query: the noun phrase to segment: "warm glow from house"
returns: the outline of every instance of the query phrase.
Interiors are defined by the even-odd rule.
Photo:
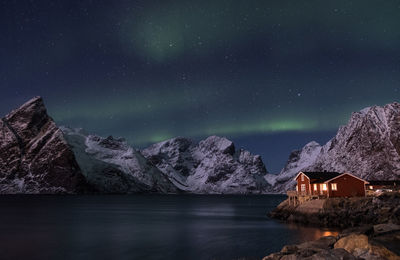
[[[314,184],[313,187],[314,187],[314,191],[317,191],[317,184]]]
[[[336,183],[332,183],[331,186],[332,191],[337,191],[337,184]]]
[[[372,184],[371,186],[370,184],[369,189],[372,190],[373,188]]]
[[[327,185],[326,184],[322,184],[322,190],[327,191]]]

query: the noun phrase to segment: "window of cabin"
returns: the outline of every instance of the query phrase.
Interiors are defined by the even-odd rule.
[[[321,187],[321,191],[326,191],[327,189],[327,184],[321,184],[320,187],[321,185],[320,189]]]
[[[337,191],[337,184],[336,183],[332,183],[331,186],[331,190],[333,191]]]
[[[305,175],[301,174],[301,181],[304,181],[304,176]]]
[[[371,186],[370,184],[369,189],[372,190],[373,188],[372,184]]]
[[[314,191],[317,191],[317,184],[315,184],[313,185]]]
[[[296,185],[296,191],[298,191],[298,185]]]
[[[301,190],[303,193],[306,189],[305,184],[301,184]]]

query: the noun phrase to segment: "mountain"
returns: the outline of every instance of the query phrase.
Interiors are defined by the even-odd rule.
[[[259,155],[253,155],[249,152],[245,150],[236,150],[233,142],[223,137],[211,136],[206,139],[196,143],[189,139],[179,137],[155,144],[141,151],[144,156],[161,171],[178,187],[186,192],[197,193],[266,193],[270,191],[271,187],[265,179],[267,171]]]
[[[301,171],[308,168],[315,163],[316,160],[321,151],[322,147],[317,142],[313,141],[304,146],[301,150],[292,151],[286,164],[279,174],[275,176],[269,175],[269,181],[273,186],[273,192],[284,192],[287,190],[293,189],[295,185],[294,177]]]
[[[81,192],[88,189],[86,181],[80,170],[73,153],[70,149],[60,130],[48,115],[42,99],[39,96],[29,101],[19,108],[13,111],[0,120],[0,193],[70,193]]]
[[[321,147],[315,143],[310,147],[311,143],[307,145],[300,151],[292,153],[286,166],[276,178],[275,191],[283,191],[289,188],[293,188],[294,183],[291,179],[300,171],[325,171],[350,172],[356,176],[360,177],[367,180],[383,180],[400,179],[400,104],[395,102],[382,107],[376,106],[366,108],[352,114],[350,119],[345,126],[340,127],[335,137]]]
[[[272,188],[265,179],[267,171],[260,157],[244,150],[236,150],[232,142],[222,137],[212,136],[198,143],[184,138],[175,138],[152,146],[142,151],[136,150],[120,138],[109,137],[105,138],[87,133],[83,130],[57,126],[48,115],[42,98],[35,97],[0,120],[0,193],[76,193],[89,192],[112,193],[182,193],[266,193]]]
[[[125,140],[121,139],[116,139],[111,136],[104,138],[94,135],[89,135],[80,129],[73,129],[61,127],[67,141],[75,154],[77,161],[88,183],[95,187],[99,192],[106,193],[133,193],[146,192],[169,193],[176,193],[180,190],[172,184],[165,175],[154,166],[138,152],[127,144]]]

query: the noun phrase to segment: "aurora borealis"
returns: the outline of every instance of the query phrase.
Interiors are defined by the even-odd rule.
[[[321,142],[327,141],[341,124],[345,123],[351,113],[367,106],[380,105],[398,100],[400,96],[400,1],[297,1],[226,0],[216,1],[129,1],[125,0],[107,1],[33,1],[1,1],[0,6],[1,33],[0,52],[0,81],[1,91],[0,114],[4,115],[33,96],[43,96],[50,114],[58,124],[84,128],[91,132],[106,135],[124,136],[133,146],[140,147],[176,136],[184,136],[198,139],[210,135],[222,135],[234,140],[240,146],[262,155],[267,168],[273,172],[282,167],[290,151],[314,139]]]

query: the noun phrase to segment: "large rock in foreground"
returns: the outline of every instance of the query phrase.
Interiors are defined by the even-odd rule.
[[[376,232],[376,226],[367,226],[357,229],[346,230],[337,236],[326,236],[314,241],[305,242],[297,245],[285,245],[280,252],[271,254],[262,260],[305,259],[353,260],[360,259],[385,259],[396,260],[400,259],[398,246],[400,233],[400,227],[392,224],[384,224],[379,226],[385,226],[386,232]]]
[[[37,97],[29,101],[0,120],[0,193],[74,193],[83,191],[87,189],[86,181],[82,174],[73,154],[63,136],[62,132],[48,115],[42,99]]]
[[[249,152],[241,149],[236,151],[234,143],[224,137],[212,136],[206,139],[196,143],[189,139],[183,138],[175,138],[153,145],[148,148],[143,150],[142,154],[161,171],[178,187],[186,192],[197,193],[228,193],[232,194],[255,193],[266,193],[270,191],[271,186],[265,179],[267,171],[259,155],[253,155]]]

